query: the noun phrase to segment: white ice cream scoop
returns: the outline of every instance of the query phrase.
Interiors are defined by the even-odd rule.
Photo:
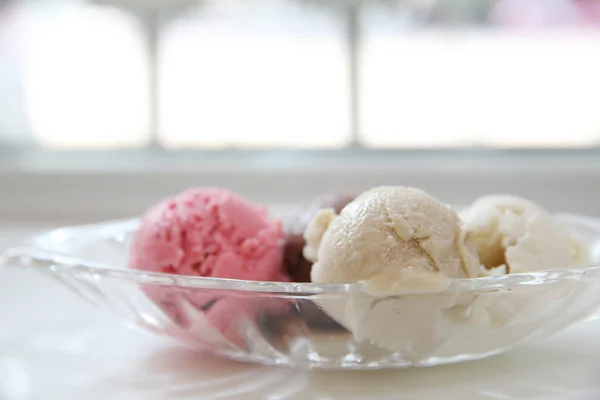
[[[519,197],[510,195],[488,195],[480,198],[460,214],[467,226],[469,233],[476,245],[481,262],[489,271],[494,270],[498,273],[519,273],[553,269],[586,264],[589,260],[589,250],[581,241],[571,235],[568,230],[561,226],[553,215],[535,203]]]
[[[481,265],[474,247],[469,241],[464,224],[453,210],[421,190],[404,187],[379,187],[366,192],[347,205],[338,216],[329,208],[318,213],[305,232],[306,241],[305,256],[315,262],[311,274],[312,281],[318,283],[340,283],[363,282],[363,291],[341,299],[315,300],[329,315],[352,332],[356,340],[367,340],[381,347],[401,352],[405,357],[432,352],[443,344],[444,331],[464,322],[459,315],[465,315],[464,319],[477,318],[475,313],[456,313],[455,309],[464,309],[471,300],[446,291],[453,278],[471,278],[481,276]]]
[[[432,277],[438,275],[451,278],[477,277],[480,273],[480,263],[475,249],[469,241],[465,227],[455,211],[421,190],[404,187],[378,187],[365,192],[344,208],[338,217],[330,210],[323,210],[318,213],[305,232],[306,241],[305,256],[315,262],[311,275],[313,282],[320,283],[370,281],[383,290],[386,284],[393,286],[401,283],[411,276],[416,276],[420,282],[427,276]]]

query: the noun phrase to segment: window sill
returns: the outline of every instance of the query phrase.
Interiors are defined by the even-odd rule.
[[[484,193],[513,193],[538,201],[551,210],[600,215],[600,158],[594,150],[568,151],[510,151],[368,152],[364,151],[320,152],[176,152],[172,153],[124,152],[62,153],[28,157],[14,157],[0,162],[0,220],[21,222],[36,221],[66,221],[75,223],[136,215],[157,200],[191,186],[214,185],[229,187],[256,201],[283,204],[303,202],[320,193],[330,191],[357,192],[376,185],[408,185],[423,188],[447,203],[463,204]]]

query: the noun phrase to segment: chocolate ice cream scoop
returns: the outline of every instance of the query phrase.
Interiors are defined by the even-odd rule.
[[[339,214],[343,208],[355,198],[355,196],[344,194],[325,194],[318,197],[290,221],[286,224],[285,253],[284,263],[288,273],[294,282],[310,282],[310,275],[312,262],[303,257],[303,250],[305,243],[303,234],[307,226],[317,212],[321,209],[328,208],[333,208]]]

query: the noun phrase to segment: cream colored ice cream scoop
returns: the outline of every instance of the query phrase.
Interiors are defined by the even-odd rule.
[[[588,262],[589,252],[584,243],[574,237],[547,211],[531,201],[512,195],[488,195],[480,198],[460,214],[466,224],[470,234],[476,244],[478,253],[482,263],[488,270],[494,270],[498,273],[521,273],[560,268],[584,264]]]
[[[363,282],[362,291],[340,299],[315,300],[330,316],[352,332],[356,340],[368,340],[378,346],[403,353],[405,357],[432,352],[441,345],[445,330],[459,323],[451,309],[465,306],[464,299],[456,294],[445,292],[453,278],[478,277],[482,270],[474,246],[470,245],[465,227],[455,212],[421,190],[404,187],[378,187],[365,192],[348,205],[337,215],[330,209],[319,212],[305,232],[306,241],[305,256],[315,261],[311,274],[312,281],[319,283],[340,283]]]
[[[323,210],[317,214],[305,233],[307,244],[304,252],[306,257],[314,261],[311,277],[313,282],[323,283],[369,281],[383,290],[385,285],[395,286],[405,280],[415,277],[419,280],[441,276],[451,278],[477,277],[480,273],[480,263],[474,247],[469,242],[466,229],[458,216],[452,209],[421,190],[405,187],[378,187],[365,192],[352,202],[337,216],[329,209]]]

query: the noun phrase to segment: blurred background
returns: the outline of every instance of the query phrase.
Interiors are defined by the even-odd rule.
[[[91,220],[134,215],[158,198],[191,185],[213,184],[230,187],[256,200],[280,203],[302,202],[323,191],[359,191],[378,184],[402,184],[422,187],[447,202],[464,203],[485,192],[512,192],[535,199],[550,208],[600,215],[600,152],[600,1],[592,0],[86,0],[0,0],[0,220],[48,219]]]

